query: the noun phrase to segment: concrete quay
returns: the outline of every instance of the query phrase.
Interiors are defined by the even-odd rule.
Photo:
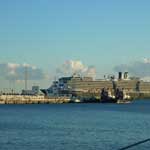
[[[100,102],[100,98],[98,94],[97,98],[96,95],[94,96],[96,99],[91,98],[91,96],[86,96],[82,95],[79,99],[75,98],[76,99],[72,99],[68,97],[62,96],[53,97],[37,96],[21,95],[0,95],[0,104],[52,104],[59,103],[57,104],[66,103],[70,103],[74,102],[76,103],[81,102],[85,103],[90,102]],[[126,92],[127,95],[129,95],[131,100],[140,99],[138,100],[143,99],[150,99],[150,92],[147,91],[143,92],[138,92],[132,91],[134,92]]]
[[[150,92],[149,91],[146,91],[142,92],[130,92],[126,94],[131,95],[129,96],[133,99],[150,99]]]
[[[70,101],[71,100],[67,97],[49,97],[39,96],[35,96],[19,95],[1,95],[0,98],[0,104],[46,104],[61,103],[69,103]]]

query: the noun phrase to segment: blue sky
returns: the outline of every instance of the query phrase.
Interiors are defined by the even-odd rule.
[[[123,1],[119,0],[1,0],[0,3],[0,58],[0,63],[14,62],[15,63],[27,63],[32,64],[41,68],[48,72],[52,72],[66,60],[80,60],[85,64],[95,66],[99,73],[111,73],[114,67],[119,64],[130,63],[130,62],[139,60],[150,55],[150,0],[127,0]]]

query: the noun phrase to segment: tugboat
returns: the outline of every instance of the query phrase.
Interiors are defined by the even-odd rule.
[[[120,89],[118,88],[115,90],[114,91],[115,96],[112,96],[110,93],[109,89],[103,88],[100,95],[101,97],[101,103],[114,103],[121,104],[130,103],[131,102],[130,97],[130,96],[125,95],[124,90],[125,89]]]
[[[121,90],[118,89],[116,93],[117,104],[124,104],[131,103],[131,97],[128,95],[126,95],[123,89]]]
[[[101,97],[101,103],[117,103],[117,99],[114,98],[116,97],[111,96],[109,93],[109,89],[103,88],[100,95]]]

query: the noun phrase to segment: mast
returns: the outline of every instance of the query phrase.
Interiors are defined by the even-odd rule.
[[[28,74],[28,70],[26,69],[28,69],[26,65],[25,67],[25,89],[26,91],[28,87],[27,86]]]

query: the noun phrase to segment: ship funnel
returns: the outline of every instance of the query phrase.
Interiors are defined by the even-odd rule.
[[[124,79],[128,79],[128,72],[125,72],[124,75]]]
[[[122,80],[122,72],[119,72],[118,75],[118,79],[121,80]]]

